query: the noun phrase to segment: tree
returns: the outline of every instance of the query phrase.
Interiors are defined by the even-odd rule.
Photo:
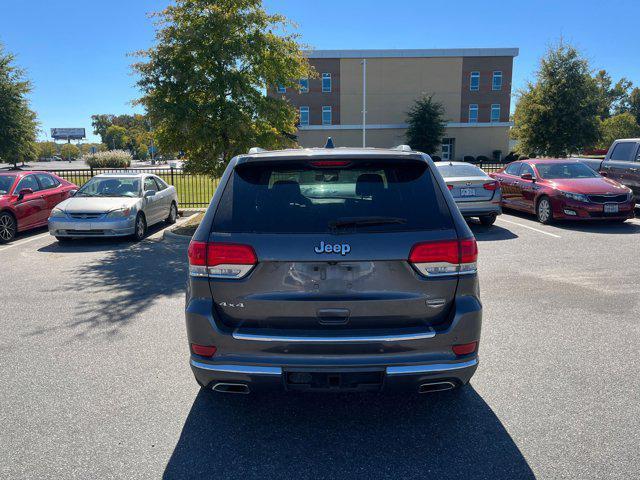
[[[136,152],[136,157],[140,160],[145,160],[148,158],[149,152],[148,148],[146,145],[142,144],[137,147]]]
[[[629,95],[628,106],[628,112],[633,115],[637,122],[640,126],[640,88],[636,87],[631,91]]]
[[[154,48],[137,53],[143,60],[133,66],[140,76],[138,84],[143,94],[137,103],[144,106],[156,132],[161,149],[169,151],[184,151],[188,159],[187,166],[193,171],[217,173],[231,157],[254,146],[273,148],[291,145],[296,131],[297,112],[285,99],[264,95],[267,88],[279,84],[298,89],[298,79],[311,76],[312,72],[298,45],[298,35],[286,33],[289,23],[282,15],[270,15],[263,9],[261,0],[176,0],[175,4],[156,14],[159,27]]]
[[[535,84],[530,82],[524,90],[520,92],[515,111],[512,134],[519,142],[518,150],[522,153],[558,157],[565,157],[570,154],[595,145],[599,137],[598,122],[598,90],[595,82],[590,73],[588,62],[580,56],[577,50],[571,46],[562,43],[550,49],[541,61]]]
[[[31,90],[31,84],[25,77],[25,72],[14,64],[15,57],[11,54],[5,52],[4,48],[0,43],[0,160],[16,165],[20,161],[30,160],[37,157],[35,143],[37,124],[36,115],[30,108],[29,102],[27,97]]]
[[[80,155],[80,149],[75,145],[68,143],[62,145],[61,150],[61,157],[64,159],[77,159]]]
[[[411,148],[432,155],[438,150],[444,136],[446,125],[444,118],[444,108],[442,104],[433,100],[433,95],[424,95],[422,98],[418,99],[408,112],[406,139]]]
[[[626,111],[629,96],[629,92],[632,86],[632,82],[623,77],[614,84],[609,74],[604,69],[597,72],[594,78],[596,84],[598,100],[598,114],[601,120],[608,118],[612,115]]]
[[[119,150],[124,149],[127,145],[129,141],[129,137],[127,135],[126,128],[114,125],[113,125],[108,127],[103,138],[103,144],[104,142],[109,150]]]
[[[49,141],[47,142],[41,142],[37,143],[37,154],[38,158],[51,158],[57,154],[57,143]]]
[[[610,117],[604,120],[601,125],[601,138],[598,146],[601,148],[607,148],[612,144],[614,140],[622,138],[633,138],[640,137],[640,126],[637,122],[635,117],[630,113],[626,112],[621,114]]]

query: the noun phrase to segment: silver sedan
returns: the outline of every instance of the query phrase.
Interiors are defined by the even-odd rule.
[[[73,238],[102,237],[116,237],[129,236],[138,241],[145,237],[148,227],[160,222],[175,223],[178,212],[178,204],[176,190],[154,174],[102,174],[94,177],[77,191],[74,196],[57,205],[52,211],[48,220],[49,232],[61,241]]]
[[[499,183],[490,177],[480,168],[465,162],[436,162],[435,164],[446,183],[460,211],[464,217],[478,217],[481,223],[488,226],[492,225],[501,213],[501,191]]]

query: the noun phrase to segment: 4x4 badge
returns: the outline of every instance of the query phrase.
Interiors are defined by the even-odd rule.
[[[317,254],[332,253],[338,253],[344,256],[345,255],[351,252],[351,246],[348,244],[329,244],[321,241],[319,246],[315,246],[314,250]]]

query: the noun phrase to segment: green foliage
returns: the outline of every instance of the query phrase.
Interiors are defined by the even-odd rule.
[[[85,161],[90,168],[128,168],[131,164],[132,156],[128,151],[120,150],[111,150],[85,156]]]
[[[144,95],[137,102],[145,107],[157,133],[159,148],[169,151],[185,151],[189,169],[205,173],[219,172],[231,157],[252,147],[277,148],[291,145],[296,131],[296,111],[286,100],[263,94],[271,86],[281,84],[293,88],[298,88],[298,79],[313,75],[298,43],[298,35],[286,33],[290,25],[282,15],[270,15],[263,9],[261,0],[177,0],[174,4],[154,15],[157,20],[156,45],[149,50],[137,53],[143,60],[133,66],[140,76],[138,84]]]
[[[640,126],[640,88],[636,87],[630,93],[628,101],[628,112],[633,115],[637,122]]]
[[[601,120],[608,118],[612,115],[624,112],[626,110],[629,97],[629,92],[632,86],[632,82],[623,77],[614,84],[609,74],[604,70],[599,70],[594,78],[597,87],[598,107],[598,114]]]
[[[37,143],[37,154],[38,158],[49,158],[54,157],[57,153],[58,145],[54,142],[49,141],[45,142],[41,142]]]
[[[149,155],[149,151],[147,146],[143,144],[141,146],[140,144],[136,150],[136,157],[140,160],[145,160],[147,159]]]
[[[519,141],[518,150],[523,153],[541,156],[564,157],[570,154],[595,145],[599,137],[598,122],[598,90],[595,80],[591,77],[588,62],[580,56],[576,49],[568,45],[561,43],[556,47],[549,49],[546,55],[541,61],[535,84],[531,83],[521,92],[515,111],[512,135]]]
[[[80,155],[80,150],[76,145],[68,143],[62,145],[61,150],[61,157],[64,159],[70,159],[68,158],[74,159],[78,158]]]
[[[631,113],[628,112],[609,117],[602,122],[600,127],[601,135],[600,141],[598,145],[599,148],[607,148],[612,144],[614,140],[622,138],[635,138],[640,137],[640,127],[635,118]]]
[[[412,149],[431,155],[436,153],[440,145],[445,133],[446,123],[444,119],[444,108],[442,104],[433,100],[433,95],[426,95],[416,101],[409,111],[407,120],[408,126],[406,137],[408,143]]]
[[[97,152],[107,151],[107,147],[106,144],[102,143],[86,143],[80,145],[81,155],[86,155],[91,153],[91,149],[95,147]]]
[[[31,84],[25,77],[24,71],[14,65],[15,56],[6,52],[0,43],[0,160],[17,165],[18,162],[37,158],[35,139],[37,126],[36,115],[30,108],[28,96],[31,90]]]
[[[121,150],[125,148],[129,142],[129,137],[127,136],[127,132],[125,128],[120,126],[112,125],[107,128],[105,134],[102,141],[106,144],[108,149],[113,150]]]

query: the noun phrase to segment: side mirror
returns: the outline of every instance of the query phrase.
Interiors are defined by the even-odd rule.
[[[69,196],[71,197],[75,196],[78,190],[74,189],[73,189],[69,191]]]
[[[522,180],[533,181],[533,177],[531,173],[524,173],[520,176]]]
[[[21,199],[25,197],[24,196],[28,195],[33,194],[33,190],[29,188],[24,188],[22,189],[21,189],[18,196],[20,200]]]
[[[144,194],[144,198],[147,198],[152,197],[156,195],[156,191],[150,190],[151,191],[146,191]]]

